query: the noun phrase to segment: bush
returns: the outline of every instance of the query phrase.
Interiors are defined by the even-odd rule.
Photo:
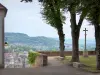
[[[38,52],[30,51],[28,54],[28,60],[29,64],[33,65],[35,63],[36,57],[40,54]]]

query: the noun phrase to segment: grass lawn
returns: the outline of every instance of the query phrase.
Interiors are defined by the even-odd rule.
[[[83,68],[83,69],[93,72],[100,72],[100,70],[96,70],[96,56],[90,56],[86,58],[85,58],[82,56],[80,56],[80,62],[88,66],[89,66],[91,67],[87,67]],[[66,56],[65,61],[68,62],[71,60],[71,56]]]

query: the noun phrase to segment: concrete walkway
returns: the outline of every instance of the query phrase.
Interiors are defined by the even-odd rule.
[[[59,61],[56,59],[59,57],[48,57],[48,66],[60,66],[65,65],[63,64]]]
[[[54,58],[53,57],[49,57],[49,61],[48,59],[49,65],[47,67],[43,67],[33,68],[27,68],[13,69],[1,69],[0,71],[0,75],[100,75],[100,74],[94,74],[86,72],[84,72],[82,71],[71,67],[63,64],[58,61]]]

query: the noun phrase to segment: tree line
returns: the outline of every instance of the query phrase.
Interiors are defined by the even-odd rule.
[[[43,17],[43,18],[46,22],[47,23],[56,29],[58,33],[60,43],[59,44],[60,52],[60,56],[63,57],[64,57],[64,52],[65,48],[64,43],[65,39],[65,35],[63,31],[63,26],[65,22],[66,18],[63,14],[69,12],[70,14],[71,31],[72,39],[72,60],[70,61],[75,62],[79,62],[79,40],[80,30],[84,19],[88,20],[88,22],[94,26],[95,32],[96,48],[97,65],[97,69],[100,69],[100,0],[37,0],[41,3],[42,9],[41,13]],[[76,20],[76,17],[78,13],[80,17],[77,24]],[[22,0],[21,2],[25,1],[28,2],[32,2],[32,0]],[[34,0],[33,1],[34,3]]]

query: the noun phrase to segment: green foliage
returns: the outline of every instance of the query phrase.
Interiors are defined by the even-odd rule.
[[[37,52],[29,51],[28,56],[28,61],[30,65],[31,63],[31,65],[35,63],[36,57],[40,54]]]
[[[43,7],[42,6],[42,10],[41,13],[43,17],[46,22],[47,23],[51,25],[53,27],[58,29],[62,27],[63,24],[61,23],[64,23],[65,19],[65,15],[64,17],[63,12],[61,12],[61,7],[62,3],[61,0],[43,0],[45,1],[41,3]]]
[[[87,20],[93,25],[99,25],[100,23],[100,0],[92,0],[91,3],[90,8],[91,8],[87,17]]]

